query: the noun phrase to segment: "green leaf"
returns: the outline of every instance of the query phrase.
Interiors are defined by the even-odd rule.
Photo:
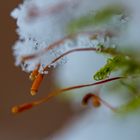
[[[115,56],[114,58],[110,58],[107,60],[107,64],[98,71],[97,71],[93,77],[95,81],[96,80],[97,81],[102,80],[106,78],[108,78],[111,73],[111,72],[115,70],[117,66],[117,64],[120,60],[120,56]]]

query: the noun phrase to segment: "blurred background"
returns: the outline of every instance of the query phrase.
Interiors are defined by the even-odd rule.
[[[30,94],[30,88],[32,83],[29,79],[29,74],[24,72],[19,68],[14,65],[15,62],[14,57],[12,54],[12,47],[18,38],[16,31],[16,22],[10,15],[11,11],[16,7],[23,1],[21,0],[14,0],[10,1],[6,0],[1,0],[0,5],[0,41],[1,45],[0,58],[0,67],[1,65],[0,74],[0,140],[52,140],[54,135],[55,140],[93,140],[93,136],[95,140],[125,140],[136,140],[140,139],[140,134],[139,132],[140,128],[139,121],[140,123],[140,118],[138,113],[133,113],[129,116],[123,118],[112,117],[112,111],[103,106],[98,110],[92,107],[86,108],[80,108],[80,103],[83,96],[80,97],[79,94],[74,93],[83,93],[76,91],[69,95],[74,95],[71,101],[69,100],[64,100],[61,98],[54,98],[47,103],[38,106],[30,110],[14,115],[11,112],[11,108],[16,105],[19,105],[24,103],[33,101],[46,96],[50,92],[55,88],[55,84],[61,87],[69,85],[74,85],[81,82],[86,83],[93,82],[91,75],[97,71],[103,64],[104,57],[98,56],[100,54],[79,54],[69,57],[69,63],[66,63],[64,67],[63,66],[57,71],[57,75],[55,75],[56,70],[52,70],[45,78],[37,95],[33,97]],[[126,0],[122,0],[127,6],[127,4],[133,9],[134,15],[134,19],[132,23],[132,28],[128,33],[130,32],[130,36],[125,36],[125,40],[132,42],[136,39],[139,43],[139,32],[140,34],[139,25],[139,2],[136,0],[133,1],[129,0],[132,3],[128,3]],[[108,100],[111,105],[116,100],[118,103],[121,99],[116,96],[119,96],[116,91],[112,87],[114,96],[108,98],[107,93],[103,98]],[[115,0],[106,0],[109,2],[107,3],[103,0],[98,0],[97,5],[104,4],[110,4],[110,1],[114,2]],[[120,92],[121,98],[124,102],[122,92]],[[128,99],[126,97],[124,94],[124,99]],[[95,61],[90,60],[98,60],[98,63]],[[84,95],[86,91],[83,91]],[[74,104],[78,101],[78,104]],[[93,2],[92,0],[89,2]],[[61,68],[64,70],[63,72]],[[78,95],[76,99],[76,95]],[[67,96],[63,96],[64,98]],[[72,127],[70,126],[72,123]],[[93,6],[97,7],[96,5]],[[132,40],[128,39],[131,38]]]
[[[16,27],[16,21],[10,17],[10,13],[22,0],[11,0],[13,1],[5,0],[1,0],[0,3],[0,41],[1,46],[0,57],[0,78],[1,76],[0,85],[0,140],[37,140],[41,140],[49,136],[59,130],[64,126],[66,122],[68,122],[75,113],[71,108],[68,102],[61,102],[55,99],[52,100],[52,101],[34,108],[34,109],[25,112],[20,114],[16,115],[11,114],[10,110],[12,106],[20,104],[27,102],[46,96],[47,92],[51,91],[53,83],[52,78],[53,80],[53,72],[49,76],[42,84],[41,89],[36,97],[31,97],[29,93],[31,83],[28,78],[28,74],[21,71],[21,69],[14,66],[14,58],[12,55],[12,46],[17,39],[17,35],[15,31]]]

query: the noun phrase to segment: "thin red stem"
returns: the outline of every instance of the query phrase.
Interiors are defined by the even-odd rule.
[[[111,78],[107,79],[97,82],[89,84],[78,85],[76,86],[68,87],[63,89],[57,90],[49,94],[47,97],[34,102],[32,102],[36,105],[40,104],[44,102],[46,102],[51,99],[51,98],[60,94],[63,92],[69,91],[77,89],[79,89],[92,86],[99,85],[110,82],[124,78],[126,77],[113,77],[115,78]]]
[[[72,53],[76,52],[89,51],[94,51],[94,52],[98,50],[99,49],[93,48],[76,48],[78,49],[73,49],[64,53],[58,57],[54,59],[51,63],[44,68],[44,71],[46,71],[50,65],[56,62],[65,56]]]
[[[29,60],[34,59],[45,54],[49,51],[57,47],[63,43],[68,39],[72,39],[79,35],[84,35],[95,36],[95,37],[100,34],[103,34],[103,32],[96,31],[98,32],[83,32],[70,35],[67,36],[61,39],[50,45],[44,49],[36,53],[30,55],[24,56],[23,55],[22,60],[23,62]],[[112,33],[108,32],[105,32],[106,35],[111,36],[112,36]]]
[[[65,0],[59,3],[54,5],[55,6],[48,7],[42,10],[40,8],[37,12],[37,10],[35,6],[30,8],[28,13],[29,19],[32,17],[41,17],[50,15],[58,13],[64,10],[64,7],[66,9],[67,8],[74,4],[74,2],[79,2],[82,0],[75,0],[65,1]]]

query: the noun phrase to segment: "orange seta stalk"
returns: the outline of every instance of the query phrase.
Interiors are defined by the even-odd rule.
[[[62,43],[67,39],[73,38],[77,35],[69,35],[62,39],[49,46],[49,47],[42,51],[38,53],[31,55],[23,57],[22,61],[25,61],[36,58],[37,57],[41,54],[43,55],[43,54],[52,49],[56,47]],[[40,86],[44,76],[44,74],[39,74],[39,72],[37,76],[37,74],[38,70],[34,70],[32,74],[31,75],[31,79],[34,79],[34,81],[31,88],[31,95],[35,95],[37,92]],[[53,60],[53,61],[44,68],[43,72],[44,72],[48,70],[50,65],[56,62],[63,57],[69,54],[76,52],[88,51],[92,51],[95,52],[100,50],[100,47],[99,49],[97,48],[75,48],[77,49],[73,49],[66,52],[61,55]],[[96,38],[99,33],[98,31],[98,33],[94,33],[94,34],[91,32],[86,32],[82,34],[86,34],[91,35],[91,37]],[[112,35],[108,32],[106,32],[106,35],[110,35],[110,36]],[[107,50],[102,50],[105,51]],[[79,33],[81,34],[83,33]],[[39,67],[38,68],[39,70]]]
[[[36,53],[22,57],[22,60],[23,62],[28,60],[35,59],[35,58],[48,52],[48,51],[53,49],[63,43],[65,43],[63,42],[67,39],[70,39],[74,37],[71,37],[76,35],[70,35],[63,38],[64,39],[59,40],[52,44],[48,47],[47,47],[44,49]]]
[[[90,51],[97,51],[97,49],[95,48],[76,48],[78,49],[73,49],[64,53],[58,57],[54,59],[51,63],[44,68],[43,72],[47,71],[48,70],[50,65],[56,62],[62,58],[67,55],[75,52]],[[35,95],[37,92],[40,86],[44,76],[44,74],[39,74],[38,72],[38,76],[37,74],[36,77],[32,85],[31,90],[31,95]],[[36,70],[34,70],[35,74],[36,74]]]
[[[67,55],[71,54],[72,53],[79,52],[83,52],[88,51],[95,52],[100,50],[100,48],[75,48],[77,49],[73,49],[66,52],[56,58],[49,64],[43,69],[43,72],[47,71],[51,65],[52,64],[56,62]],[[38,74],[36,77],[36,78],[33,83],[31,89],[31,95],[35,95],[37,92],[40,86],[44,76],[44,74]],[[37,70],[33,71],[36,72],[36,71]]]
[[[42,74],[38,73],[38,71],[39,67],[32,72],[30,77],[32,78],[30,79],[34,79],[33,83],[31,87],[31,94],[32,96],[36,95],[37,92],[40,86],[44,76],[44,74]],[[49,69],[49,65],[50,65],[56,62],[63,57],[71,53],[77,52],[80,51],[94,51],[97,49],[93,48],[76,48],[78,49],[74,49],[66,52],[53,60],[50,64],[45,67],[43,71],[45,72],[45,71]]]
[[[69,91],[76,89],[78,89],[92,86],[99,85],[109,82],[116,80],[118,80],[123,78],[125,77],[113,77],[115,78],[111,78],[97,82],[89,84],[78,85],[76,86],[69,87],[62,89],[54,91],[47,96],[46,98],[41,98],[43,99],[38,100],[25,104],[18,106],[13,107],[12,109],[12,113],[19,113],[32,108],[33,107],[43,103],[47,102],[52,98],[64,92]],[[109,104],[105,103],[102,99],[102,102],[106,104],[107,105]]]
[[[28,12],[28,16],[27,19],[38,17],[41,17],[46,16],[60,12],[60,11],[69,6],[69,4],[73,3],[74,2],[76,1],[74,0],[70,0],[72,1],[64,1],[51,7],[47,7],[47,9],[40,10],[42,9],[39,9],[38,11],[38,7],[34,6],[30,8]]]
[[[55,48],[56,48],[62,44],[68,39],[74,39],[76,36],[81,35],[88,35],[92,38],[96,38],[98,34],[99,35],[104,33],[107,37],[108,36],[112,37],[113,35],[114,34],[108,31],[104,32],[100,32],[98,31],[96,32],[82,32],[74,34],[69,34],[71,35],[66,36],[63,38],[55,42],[44,49],[36,53],[30,55],[24,56],[23,55],[22,60],[23,62],[29,60],[34,59],[40,56],[45,54],[49,51]]]

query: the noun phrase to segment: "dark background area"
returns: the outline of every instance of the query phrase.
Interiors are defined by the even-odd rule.
[[[74,112],[71,109],[68,103],[61,102],[55,99],[54,99],[47,103],[34,108],[28,111],[24,112],[20,114],[14,115],[11,112],[11,107],[15,105],[21,104],[27,102],[46,96],[48,91],[52,90],[53,81],[51,80],[54,75],[52,74],[44,81],[39,94],[35,97],[31,97],[29,93],[31,83],[28,78],[28,73],[22,72],[20,68],[15,67],[14,62],[14,58],[12,54],[12,46],[17,39],[17,36],[15,31],[16,27],[16,22],[10,16],[10,12],[22,1],[18,0],[1,0],[0,3],[0,140],[41,140],[46,137],[54,133],[62,128],[66,122],[70,119]]]

